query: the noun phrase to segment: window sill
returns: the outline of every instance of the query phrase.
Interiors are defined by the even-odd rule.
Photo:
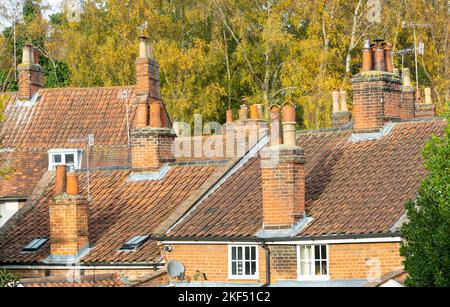
[[[330,276],[328,275],[324,275],[326,276],[302,276],[297,278],[298,281],[328,281],[330,280]]]

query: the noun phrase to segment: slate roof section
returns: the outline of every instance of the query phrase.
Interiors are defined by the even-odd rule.
[[[299,133],[298,144],[304,148],[306,157],[306,207],[309,214],[314,220],[298,235],[303,237],[310,236],[323,236],[389,233],[391,228],[404,213],[404,204],[407,200],[415,197],[422,178],[426,176],[421,151],[426,141],[434,134],[441,135],[447,123],[444,119],[397,123],[389,134],[377,140],[356,142],[348,141],[353,131],[349,130],[306,132]],[[222,186],[201,203],[172,230],[167,234],[168,238],[198,237],[202,238],[225,237],[253,237],[262,226],[262,208],[261,175],[259,159],[253,159],[249,161]]]
[[[124,243],[135,236],[146,235],[152,235],[154,230],[161,224],[187,199],[197,192],[213,173],[219,169],[219,164],[173,165],[163,179],[155,181],[129,182],[130,170],[111,170],[95,171],[90,174],[90,189],[92,193],[92,200],[89,205],[89,240],[92,248],[88,254],[82,259],[82,263],[154,263],[159,261],[160,254],[156,241],[150,240],[145,243],[135,251],[119,251]],[[22,248],[37,237],[49,237],[49,213],[48,204],[53,195],[54,186],[52,183],[43,196],[32,209],[23,207],[24,212],[21,219],[8,228],[0,239],[0,263],[21,264],[32,264],[41,263],[49,255],[50,247],[48,243],[35,253],[23,253]],[[87,198],[87,173],[81,173],[80,178],[81,194]]]

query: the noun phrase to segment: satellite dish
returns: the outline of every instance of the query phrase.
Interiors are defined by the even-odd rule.
[[[172,260],[168,262],[167,267],[167,271],[170,277],[175,278],[180,277],[178,278],[182,278],[184,276],[185,268],[183,264],[180,261],[176,260]]]

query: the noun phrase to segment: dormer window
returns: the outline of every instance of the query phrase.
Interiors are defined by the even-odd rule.
[[[82,153],[82,149],[52,149],[48,151],[49,157],[49,170],[51,171],[55,170],[57,165],[65,165],[69,166],[71,170],[77,170],[81,168]]]

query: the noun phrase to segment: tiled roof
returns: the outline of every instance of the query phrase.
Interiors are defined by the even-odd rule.
[[[71,281],[66,277],[49,277],[39,278],[21,279],[19,284],[25,287],[29,287],[33,288],[40,287],[123,287],[127,285],[121,280],[117,274],[97,274],[99,275],[80,276],[79,278],[75,278]]]
[[[301,231],[300,236],[342,235],[388,233],[404,213],[404,204],[408,199],[415,198],[421,179],[426,176],[421,151],[425,142],[434,134],[441,134],[447,123],[443,120],[398,122],[389,134],[377,140],[354,142],[348,141],[353,131],[347,130],[312,132],[301,132],[297,143],[304,148],[306,157],[306,208],[313,221]],[[167,235],[171,237],[253,237],[262,225],[262,199],[260,162],[259,158],[253,158],[211,195],[202,202],[173,229]]]
[[[132,102],[133,87],[107,87],[105,88],[83,88],[41,89],[37,99],[25,102],[17,101],[15,93],[5,93],[0,95],[8,98],[5,104],[4,115],[4,121],[0,123],[0,166],[11,166],[14,171],[9,181],[0,180],[0,197],[13,196],[29,196],[34,186],[47,169],[47,150],[53,148],[69,148],[86,149],[88,135],[93,134],[95,138],[95,145],[92,149],[91,164],[128,165],[127,147],[126,112],[125,100],[120,99],[120,94],[124,91],[130,92],[129,107],[129,117],[131,122],[134,115],[134,108]]]
[[[125,252],[119,251],[123,244],[134,236],[145,235],[152,235],[155,228],[159,226],[186,200],[198,191],[211,175],[221,168],[216,164],[198,164],[189,165],[172,165],[162,180],[135,182],[128,182],[131,170],[111,170],[95,171],[90,174],[90,188],[92,200],[89,204],[89,239],[92,249],[81,261],[85,263],[151,263],[159,260],[159,251],[156,241],[150,240],[143,244],[137,251]],[[24,211],[19,220],[6,230],[0,240],[0,263],[39,263],[49,255],[49,243],[34,253],[22,253],[22,248],[37,237],[49,237],[49,201],[53,196],[53,184],[45,194],[31,209],[26,206],[18,212]],[[81,194],[87,198],[87,173],[81,173],[80,178]]]

